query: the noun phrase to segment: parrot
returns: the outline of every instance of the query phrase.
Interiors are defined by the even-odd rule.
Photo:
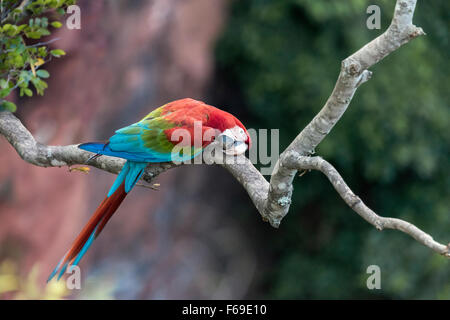
[[[175,146],[183,147],[180,152],[176,152],[178,162],[192,159],[200,154],[213,141],[217,141],[227,155],[242,155],[251,147],[251,137],[241,121],[231,114],[220,109],[190,98],[185,98],[168,103],[152,111],[138,122],[117,130],[106,143],[85,143],[78,145],[78,148],[96,154],[92,158],[104,155],[122,158],[127,160],[106,196],[66,253],[59,262],[48,278],[47,283],[59,272],[58,281],[67,269],[77,265],[125,198],[142,176],[148,163],[173,162]],[[198,144],[194,138],[196,124],[200,124],[201,139]],[[190,133],[190,139],[182,139],[178,131]],[[210,139],[206,139],[208,129],[212,133]],[[185,153],[186,147],[190,151]]]

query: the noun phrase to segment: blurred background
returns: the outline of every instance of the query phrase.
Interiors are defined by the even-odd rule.
[[[115,177],[94,168],[87,174],[62,168],[38,168],[22,161],[4,139],[0,143],[0,299],[58,298],[79,299],[239,299],[243,298],[292,299],[399,299],[450,299],[450,262],[398,231],[377,231],[346,206],[322,174],[313,171],[296,179],[292,208],[277,231],[262,221],[244,190],[224,168],[209,166],[192,166],[171,170],[158,177],[159,191],[136,187],[81,263],[82,290],[66,290],[63,283],[44,286],[47,277],[105,195]],[[337,79],[341,60],[384,31],[391,21],[395,1],[257,0],[154,0],[134,1],[80,0],[82,30],[60,29],[57,46],[68,54],[45,67],[52,73],[45,97],[17,98],[18,116],[41,143],[64,145],[108,138],[116,129],[136,121],[156,107],[177,98],[193,97],[233,113],[250,128],[280,129],[280,150],[284,149],[325,103]],[[359,88],[345,116],[316,150],[339,170],[352,189],[378,214],[409,220],[444,244],[450,237],[449,115],[449,1],[418,1],[414,21],[428,33],[398,50],[372,68],[373,78]],[[381,30],[366,29],[367,5],[376,3],[381,9]],[[367,266],[378,265],[381,269],[381,290],[367,290]]]

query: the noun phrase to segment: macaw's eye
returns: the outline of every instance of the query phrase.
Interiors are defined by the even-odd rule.
[[[219,135],[217,139],[221,144],[223,148],[224,149],[228,149],[232,147],[235,141],[230,137],[226,135]]]

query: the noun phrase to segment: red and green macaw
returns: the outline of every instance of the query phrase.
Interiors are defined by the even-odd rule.
[[[140,121],[124,128],[117,130],[107,143],[87,143],[79,145],[79,148],[100,155],[105,155],[123,158],[127,160],[107,195],[76,239],[48,278],[48,282],[59,272],[58,280],[68,267],[77,265],[100,232],[142,175],[148,163],[169,162],[173,160],[173,151],[175,146],[180,146],[180,134],[175,134],[177,129],[190,133],[191,139],[181,142],[182,146],[190,148],[191,152],[178,153],[177,161],[183,161],[191,159],[200,154],[214,139],[220,141],[225,153],[234,155],[243,154],[251,145],[251,139],[246,129],[238,119],[229,113],[199,101],[188,98],[174,101],[156,109],[146,116]],[[201,125],[201,142],[197,143],[193,140],[197,124]],[[208,139],[202,134],[208,130],[214,130],[213,139]]]

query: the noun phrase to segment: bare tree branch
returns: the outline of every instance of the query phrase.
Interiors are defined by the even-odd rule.
[[[227,158],[224,162],[220,162],[244,187],[261,216],[274,227],[278,227],[281,221],[289,210],[293,188],[292,183],[298,170],[311,169],[318,170],[324,173],[346,204],[363,218],[379,230],[394,229],[402,231],[433,250],[450,258],[450,244],[446,246],[437,242],[429,235],[410,223],[396,218],[380,217],[363,203],[350,189],[333,166],[319,157],[310,157],[319,143],[325,138],[346,110],[357,88],[369,79],[372,74],[367,69],[410,40],[425,33],[421,29],[411,24],[416,0],[397,0],[393,20],[387,31],[344,60],[341,66],[341,71],[332,94],[322,109],[294,140],[291,144],[280,156],[269,183],[253,165],[250,160],[242,156]],[[79,149],[77,145],[61,146],[47,146],[36,142],[33,136],[11,112],[0,112],[0,134],[4,136],[15,149],[22,159],[34,165],[45,167],[58,167],[85,164],[92,154]],[[123,166],[124,160],[107,156],[103,156],[88,162],[95,167],[116,174]],[[178,165],[171,163],[148,164],[143,180],[150,182],[161,173]],[[206,157],[207,163],[218,162],[211,158]]]
[[[312,170],[317,170],[321,172],[326,176],[340,196],[346,203],[350,207],[364,219],[380,231],[384,229],[394,229],[399,230],[409,235],[421,243],[435,251],[445,256],[450,257],[450,252],[449,248],[450,244],[446,246],[437,242],[428,234],[424,232],[412,224],[403,220],[394,218],[381,217],[365,205],[363,201],[357,196],[353,192],[348,186],[335,168],[329,163],[320,157],[314,157],[302,156],[297,152],[293,151],[289,151],[283,160],[283,166],[297,170],[303,169]]]
[[[304,156],[314,154],[317,146],[328,134],[347,109],[356,90],[360,85],[370,79],[372,73],[367,69],[412,39],[420,35],[424,35],[423,30],[413,25],[412,21],[416,0],[397,0],[393,19],[390,26],[384,33],[347,58],[342,61],[340,73],[333,92],[322,109],[294,140],[284,152],[296,151]],[[267,201],[265,214],[273,226],[278,226],[285,215],[288,213],[292,194],[292,182],[297,170],[285,168],[281,165],[284,154],[282,154],[275,168],[271,178],[269,195]]]

